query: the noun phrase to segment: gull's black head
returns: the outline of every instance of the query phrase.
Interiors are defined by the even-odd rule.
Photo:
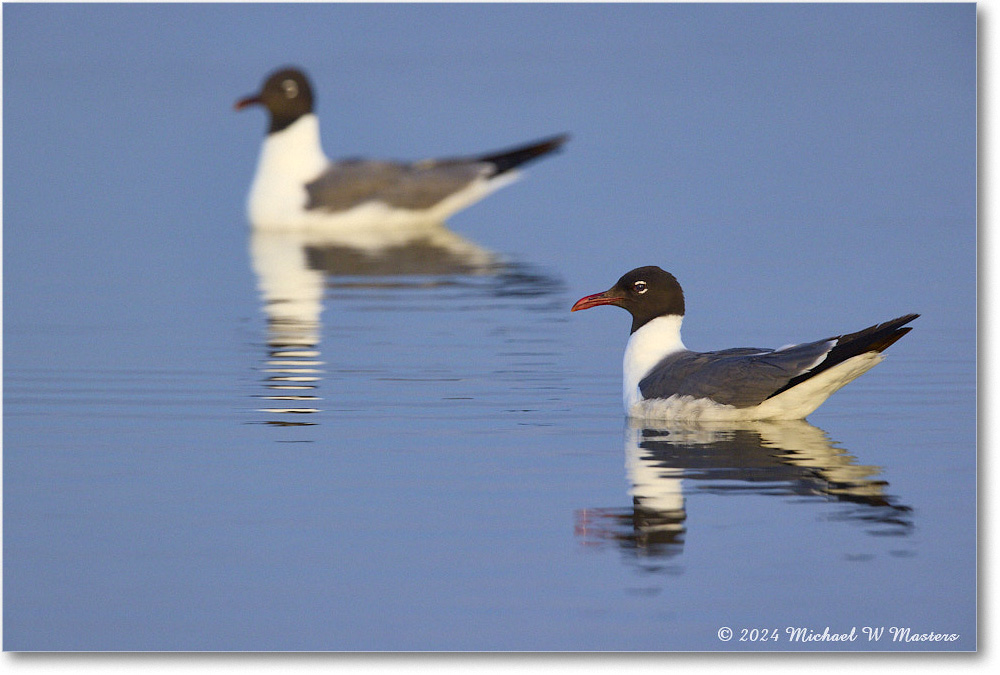
[[[633,318],[631,332],[633,333],[651,320],[663,316],[672,315],[683,316],[685,311],[683,292],[675,277],[657,266],[645,266],[633,270],[622,276],[614,286],[607,291],[582,298],[573,305],[571,311],[587,309],[601,305],[616,305],[629,311]]]
[[[270,118],[269,134],[286,128],[302,116],[312,112],[314,102],[312,90],[308,78],[301,70],[294,68],[285,68],[275,72],[268,77],[259,93],[243,98],[236,102],[235,109],[240,110],[252,105],[263,105],[269,112]]]

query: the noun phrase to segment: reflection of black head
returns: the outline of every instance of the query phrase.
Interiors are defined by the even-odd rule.
[[[644,505],[641,499],[633,499],[633,508],[591,508],[579,510],[576,515],[576,534],[590,545],[613,541],[624,553],[644,558],[670,558],[683,553],[686,514],[683,509],[662,510]]]
[[[304,115],[313,112],[314,98],[309,80],[301,70],[294,68],[285,68],[275,72],[268,77],[259,93],[237,101],[236,108],[241,109],[251,105],[261,105],[267,108],[270,115],[269,134],[283,130]]]

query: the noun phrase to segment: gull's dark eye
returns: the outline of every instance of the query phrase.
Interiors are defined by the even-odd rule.
[[[648,289],[647,283],[641,280],[634,282],[633,287],[634,291],[639,294],[644,294]]]
[[[297,84],[293,79],[288,79],[282,82],[282,87],[284,90],[286,98],[293,98],[297,96],[299,89]]]

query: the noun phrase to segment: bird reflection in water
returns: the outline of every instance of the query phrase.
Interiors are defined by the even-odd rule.
[[[524,265],[512,263],[458,235],[439,223],[415,228],[376,227],[346,233],[251,231],[250,252],[267,321],[267,359],[264,367],[266,392],[261,396],[268,404],[258,410],[272,415],[266,423],[283,426],[303,426],[315,423],[303,420],[303,414],[319,412],[321,398],[318,392],[324,372],[320,348],[324,300],[332,290],[348,293],[380,288],[406,288],[417,289],[453,287],[476,294],[497,297],[548,295],[562,289],[561,281]]]
[[[856,458],[832,443],[825,432],[803,420],[786,421],[746,422],[735,425],[679,424],[664,428],[650,428],[649,421],[631,420],[625,434],[626,467],[633,504],[631,508],[580,509],[576,513],[575,532],[584,545],[599,547],[611,542],[630,555],[647,561],[666,560],[682,554],[686,532],[686,495],[693,491],[719,495],[745,493],[783,497],[791,496],[818,497],[845,505],[837,517],[866,527],[871,535],[904,536],[912,531],[911,509],[886,493],[888,484],[880,478],[881,467],[858,464]]]

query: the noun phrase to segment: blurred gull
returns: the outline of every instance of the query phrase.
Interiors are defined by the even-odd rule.
[[[386,229],[441,224],[450,216],[518,178],[518,166],[559,149],[569,137],[560,135],[506,150],[469,157],[424,160],[411,163],[351,158],[330,163],[322,150],[311,85],[303,71],[289,67],[270,74],[259,93],[242,99],[234,106],[239,110],[252,105],[263,105],[271,117],[248,200],[249,220],[256,229],[323,230],[375,227]]]

